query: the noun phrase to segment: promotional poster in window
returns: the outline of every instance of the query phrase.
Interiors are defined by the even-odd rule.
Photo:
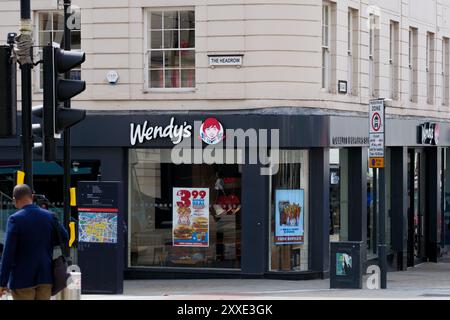
[[[304,189],[298,189],[296,190],[276,190],[275,199],[275,221],[276,225],[275,230],[275,244],[279,245],[288,244],[302,244],[304,241]]]
[[[202,247],[209,247],[209,188],[173,188],[173,246]]]

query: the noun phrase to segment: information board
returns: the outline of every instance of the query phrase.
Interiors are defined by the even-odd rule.
[[[78,259],[82,274],[82,293],[123,293],[124,251],[124,230],[122,182],[114,182],[86,181],[78,183],[77,193],[78,215]]]
[[[369,103],[369,168],[384,168],[385,146],[385,108],[383,99],[378,99],[376,100],[371,100]]]

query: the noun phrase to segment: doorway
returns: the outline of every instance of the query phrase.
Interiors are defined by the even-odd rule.
[[[411,267],[426,260],[425,245],[425,211],[426,206],[425,189],[425,176],[426,160],[425,153],[420,149],[410,149],[408,152],[408,247],[407,267]]]

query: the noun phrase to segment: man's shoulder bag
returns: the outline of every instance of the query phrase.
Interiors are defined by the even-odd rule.
[[[56,232],[58,240],[58,245],[54,247],[54,251],[52,265],[53,280],[52,287],[52,291],[51,295],[54,296],[67,287],[67,281],[71,274],[67,272],[68,266],[68,260],[64,254],[64,246],[58,225],[59,222],[54,217],[53,221],[54,231]]]

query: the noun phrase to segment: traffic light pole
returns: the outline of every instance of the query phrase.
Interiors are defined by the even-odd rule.
[[[69,226],[71,214],[70,199],[71,175],[71,143],[70,128],[67,128],[64,132],[64,142],[63,161],[64,175],[63,179],[64,207],[64,225],[67,231],[69,230]],[[68,21],[69,15],[68,10],[71,5],[71,0],[64,0],[64,20],[65,24],[64,29],[64,50],[71,50],[71,32],[68,26]],[[64,108],[71,108],[71,102],[69,98],[68,100],[64,102]],[[70,70],[64,74],[66,79],[70,79]],[[68,242],[65,249],[67,253],[69,251]]]
[[[30,58],[30,63],[21,64],[21,78],[22,83],[21,87],[22,123],[22,141],[23,159],[22,168],[25,173],[25,183],[29,185],[33,189],[32,155],[33,140],[32,131],[32,83],[31,81],[32,63]],[[21,26],[27,23],[25,21],[31,21],[30,0],[20,0]],[[30,57],[32,48],[30,48]]]

